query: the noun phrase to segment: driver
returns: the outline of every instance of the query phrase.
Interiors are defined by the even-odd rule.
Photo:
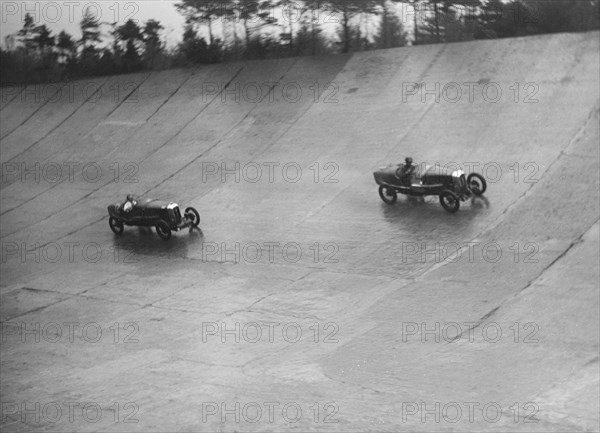
[[[413,164],[413,160],[412,157],[405,157],[405,165],[403,165],[399,171],[398,176],[400,179],[401,183],[407,186],[410,186],[412,178],[414,174],[416,168]]]
[[[128,196],[127,194],[127,200],[123,207],[123,210],[127,213],[131,212],[131,211],[136,204],[136,202],[134,199],[133,195],[129,194]]]

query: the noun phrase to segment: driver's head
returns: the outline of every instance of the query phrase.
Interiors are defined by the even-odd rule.
[[[129,194],[128,196],[127,194],[127,201],[133,202],[133,195]]]
[[[413,161],[414,160],[410,157],[405,158],[405,161],[406,165],[412,165]]]

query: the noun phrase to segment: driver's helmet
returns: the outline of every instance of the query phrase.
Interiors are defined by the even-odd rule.
[[[405,161],[406,165],[411,166],[413,162],[413,158],[409,157],[405,158]]]
[[[133,195],[129,194],[127,196],[127,201],[132,202],[133,204],[134,199]]]

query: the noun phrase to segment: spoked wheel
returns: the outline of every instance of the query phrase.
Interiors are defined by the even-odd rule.
[[[393,188],[385,186],[383,186],[383,185],[379,187],[379,194],[383,202],[389,205],[393,205],[397,200],[397,193]]]
[[[477,173],[473,173],[468,176],[467,181],[470,189],[475,196],[480,196],[484,194],[487,188],[487,183],[483,176]]]
[[[166,222],[161,220],[157,223],[156,227],[156,231],[160,238],[166,241],[170,239],[172,234],[171,230],[169,226]]]
[[[196,228],[199,226],[200,222],[200,216],[198,212],[195,208],[191,207],[189,207],[185,209],[185,214],[184,212],[185,217],[191,220],[192,221],[191,223],[192,227]]]
[[[458,211],[460,206],[460,200],[452,191],[446,190],[440,194],[440,202],[444,209],[450,213],[454,213]]]
[[[112,231],[116,234],[122,234],[124,229],[124,227],[123,222],[114,217],[110,217],[109,221],[109,225]]]

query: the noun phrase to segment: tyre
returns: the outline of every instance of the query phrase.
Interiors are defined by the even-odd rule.
[[[185,211],[184,215],[190,219],[191,219],[192,223],[191,222],[192,227],[196,228],[199,226],[200,222],[200,216],[198,212],[195,208],[191,207],[189,207],[185,209]]]
[[[169,226],[166,222],[161,220],[157,224],[155,228],[157,233],[161,239],[165,240],[165,241],[170,239],[172,234],[171,230]]]
[[[473,173],[468,176],[467,181],[469,188],[475,196],[480,196],[484,194],[487,188],[487,183],[483,176],[477,173]]]
[[[123,225],[122,221],[121,221],[114,217],[110,217],[109,221],[109,225],[112,231],[116,234],[122,234],[124,229],[124,225]]]
[[[444,209],[450,213],[454,213],[458,211],[460,206],[460,200],[452,191],[446,190],[440,194],[440,202]]]
[[[397,193],[393,188],[385,186],[383,186],[383,185],[379,187],[379,194],[383,202],[389,205],[393,205],[397,200]]]

